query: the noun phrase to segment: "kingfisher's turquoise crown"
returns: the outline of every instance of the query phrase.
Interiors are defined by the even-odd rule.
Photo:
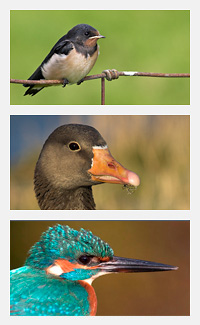
[[[58,225],[51,227],[45,232],[42,235],[39,241],[31,248],[29,252],[30,256],[26,259],[25,265],[31,266],[39,269],[43,269],[49,266],[57,259],[67,259],[72,262],[77,260],[82,254],[96,256],[104,258],[104,257],[108,257],[113,258],[114,253],[111,247],[105,242],[98,237],[93,235],[91,231],[87,231],[81,228],[80,231],[75,230],[66,225]]]

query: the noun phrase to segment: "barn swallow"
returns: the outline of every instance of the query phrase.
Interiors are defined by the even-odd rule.
[[[65,35],[61,38],[57,42],[46,57],[41,64],[31,76],[28,80],[39,80],[43,79],[52,80],[63,79],[63,87],[67,84],[81,83],[83,78],[87,75],[94,65],[97,59],[99,52],[99,48],[97,44],[98,39],[106,37],[101,35],[96,29],[89,25],[85,24],[79,24],[74,27]],[[29,87],[24,95],[34,95],[44,88],[44,86],[38,85],[31,85],[24,84],[23,87]]]

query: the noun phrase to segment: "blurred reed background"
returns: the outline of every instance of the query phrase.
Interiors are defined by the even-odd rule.
[[[165,316],[172,315],[176,316],[181,315],[189,315],[190,311],[190,221],[11,221],[11,242],[10,246],[11,250],[11,269],[21,267],[24,263],[30,248],[35,242],[39,240],[41,233],[49,227],[59,223],[68,225],[73,228],[78,230],[82,227],[91,231],[105,241],[109,243],[114,250],[115,255],[130,258],[142,259],[174,265],[179,267],[178,271],[147,273],[123,274],[114,274],[103,276],[95,280],[93,285],[97,294],[98,304],[97,315],[160,315]],[[122,216],[126,220],[126,213]]]
[[[59,126],[68,123],[81,123],[90,125],[96,128],[102,135],[107,142],[110,150],[115,159],[125,167],[137,173],[141,179],[141,184],[133,194],[129,194],[123,189],[121,185],[111,184],[104,184],[93,187],[94,195],[97,209],[103,209],[107,210],[114,209],[168,209],[175,210],[190,209],[190,121],[189,116],[69,116],[22,116],[12,115],[11,121],[11,209],[38,209],[33,187],[33,178],[35,165],[44,142],[51,132]]]
[[[10,19],[10,62],[10,77],[14,79],[28,79],[44,59],[56,42],[74,26],[81,23],[86,23],[98,29],[106,38],[98,42],[100,46],[100,55],[93,69],[89,74],[101,73],[105,69],[116,69],[120,71],[133,71],[175,73],[190,73],[190,10],[72,10],[68,11],[62,10],[11,10]],[[111,105],[141,105],[190,105],[190,78],[158,78],[132,77],[120,77],[118,81],[106,82],[106,104]],[[10,101],[12,105],[52,105],[56,104],[63,105],[93,105],[100,104],[100,80],[85,82],[79,86],[55,87],[43,90],[34,97],[23,96],[26,89],[21,85],[11,84],[10,95]]]

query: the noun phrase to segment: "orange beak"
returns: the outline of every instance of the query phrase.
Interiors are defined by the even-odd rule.
[[[138,175],[133,172],[128,170],[125,168],[114,159],[107,148],[95,148],[97,147],[93,148],[93,154],[94,154],[92,166],[88,171],[91,175],[91,177],[93,181],[110,183],[127,185],[131,185],[137,187],[140,183],[140,179]]]

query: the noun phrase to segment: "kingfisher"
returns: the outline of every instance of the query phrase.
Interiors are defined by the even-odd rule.
[[[95,316],[97,309],[97,300],[95,292],[92,286],[93,280],[102,275],[113,273],[118,273],[147,272],[177,270],[177,267],[169,265],[141,260],[126,258],[115,256],[112,248],[105,242],[90,231],[85,230],[81,228],[79,232],[65,225],[57,224],[42,234],[40,239],[30,250],[24,266],[17,269],[11,270],[11,275],[10,308],[11,316]]]

